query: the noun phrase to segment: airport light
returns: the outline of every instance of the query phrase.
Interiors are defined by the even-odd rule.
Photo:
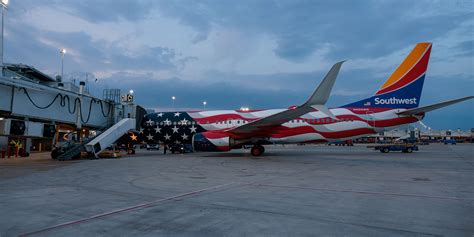
[[[0,58],[1,76],[5,75],[4,74],[4,64],[3,59],[4,49],[3,44],[4,46],[4,19],[5,11],[9,2],[9,0],[1,0],[2,10],[2,17],[1,30],[1,34],[0,53]]]
[[[67,52],[65,48],[61,48],[63,49],[60,49],[61,59],[61,80],[63,80],[64,64],[64,56],[66,53]]]
[[[176,97],[174,96],[171,97],[172,101],[172,106],[174,110],[175,107],[175,103]]]
[[[207,102],[205,101],[203,101],[203,105],[204,111],[206,108]]]

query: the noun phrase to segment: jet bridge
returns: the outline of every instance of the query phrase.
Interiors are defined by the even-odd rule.
[[[34,139],[47,139],[56,148],[62,147],[56,157],[60,160],[67,160],[77,156],[86,149],[85,145],[91,143],[87,150],[92,152],[94,156],[130,130],[135,130],[146,112],[143,108],[133,103],[133,95],[129,94],[125,95],[121,94],[120,89],[107,89],[103,91],[103,98],[96,97],[89,93],[88,86],[85,81],[80,81],[78,86],[71,82],[63,82],[61,78],[54,79],[31,66],[20,64],[5,64],[3,70],[3,76],[0,75],[0,150],[4,150],[10,146],[9,139],[21,140],[28,153]],[[63,147],[62,136],[59,132],[64,132],[64,128],[75,131],[76,135],[64,139],[73,145]],[[93,137],[89,136],[89,129],[96,132],[101,136]]]

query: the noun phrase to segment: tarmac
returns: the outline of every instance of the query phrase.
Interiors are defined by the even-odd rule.
[[[226,153],[196,153],[163,155],[162,151],[139,150],[136,155],[113,159],[62,161],[51,160],[46,155],[29,158],[0,159],[0,236],[241,236],[474,236],[474,144],[443,145],[432,144],[420,147],[420,151],[409,154],[397,152],[383,154],[359,145],[352,147],[338,147],[321,145],[301,146],[267,146],[265,155],[257,159],[251,157],[248,150],[237,150]]]

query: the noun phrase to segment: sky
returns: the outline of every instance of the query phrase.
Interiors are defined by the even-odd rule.
[[[30,65],[54,77],[61,72],[60,48],[68,49],[64,59],[64,81],[98,78],[89,84],[89,91],[99,96],[103,88],[118,88],[123,91],[134,90],[136,102],[146,108],[164,111],[173,110],[171,96],[176,96],[175,110],[203,109],[202,101],[207,101],[207,109],[237,109],[244,105],[253,109],[268,108],[284,108],[302,103],[312,93],[332,64],[346,59],[327,105],[335,107],[372,96],[418,42],[433,42],[433,48],[421,100],[422,105],[474,94],[474,1],[467,0],[437,1],[391,1],[243,0],[185,0],[10,0],[5,17],[4,61],[8,63],[21,63]],[[474,101],[471,100],[427,114],[424,123],[435,129],[468,129],[474,127]]]

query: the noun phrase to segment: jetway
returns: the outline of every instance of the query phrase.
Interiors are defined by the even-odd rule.
[[[78,86],[74,83],[62,81],[60,77],[54,79],[30,66],[21,64],[4,64],[4,74],[0,78],[0,92],[1,96],[0,105],[0,150],[6,150],[11,146],[10,142],[14,139],[21,142],[27,154],[33,143],[40,141],[48,142],[48,146],[61,147],[61,156],[53,156],[65,161],[85,150],[85,144],[91,139],[97,139],[92,149],[94,156],[130,130],[135,130],[146,112],[145,109],[133,103],[133,94],[122,95],[119,89],[107,89],[103,91],[103,98],[96,97],[88,93],[86,82],[80,81]],[[66,138],[64,134],[70,134],[76,132],[74,136]],[[74,144],[67,146],[61,146],[65,143]],[[103,136],[99,136],[93,138],[94,134],[99,134]]]

